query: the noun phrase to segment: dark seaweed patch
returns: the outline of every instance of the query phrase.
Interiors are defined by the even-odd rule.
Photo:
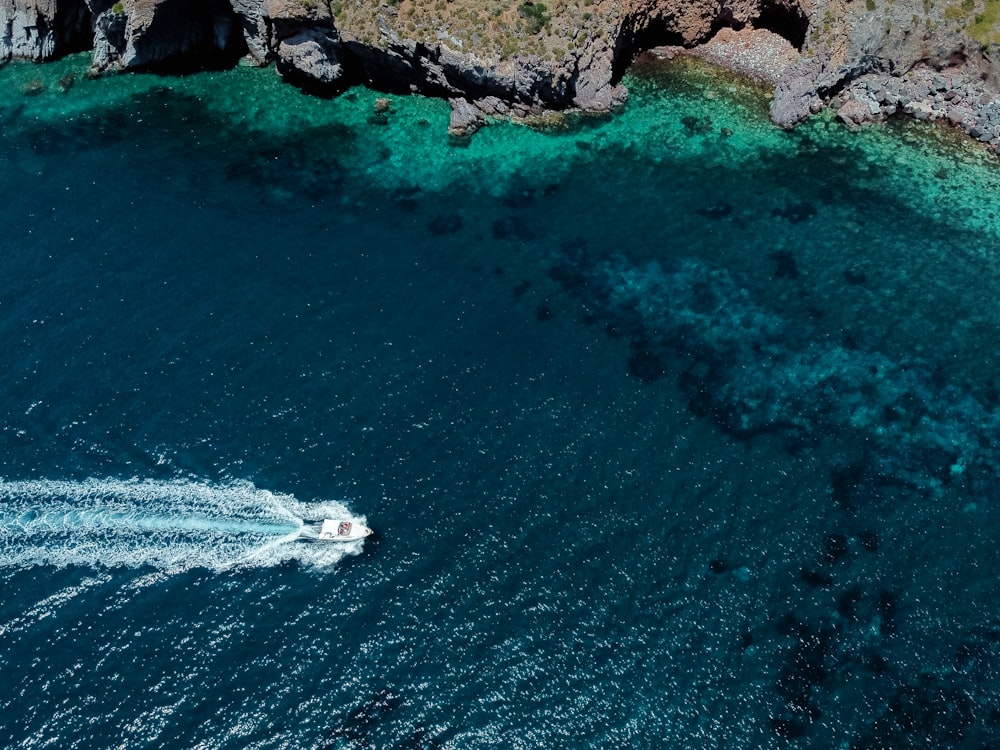
[[[816,570],[809,568],[803,568],[800,574],[801,580],[811,587],[817,588],[820,587],[830,587],[833,583],[833,579],[831,575],[825,572]]]
[[[843,271],[844,277],[848,284],[853,286],[864,285],[867,280],[864,272],[856,271],[849,269]]]
[[[706,134],[712,132],[713,126],[711,118],[708,115],[700,117],[688,115],[681,118],[681,122],[686,132],[689,136],[694,135]]]
[[[780,208],[774,208],[771,213],[773,217],[780,218],[785,220],[793,224],[798,224],[807,220],[815,216],[817,212],[815,206],[808,202],[791,202]]]
[[[641,340],[633,340],[631,344],[631,351],[628,363],[628,374],[649,385],[659,379],[666,371],[666,366],[660,358],[652,349],[647,341]]]
[[[521,218],[516,216],[506,216],[493,221],[492,230],[493,235],[496,239],[503,240],[526,241],[534,239],[535,234]]]
[[[719,201],[708,206],[695,209],[695,213],[705,218],[713,220],[717,220],[725,218],[729,216],[733,213],[733,206],[729,203],[725,201]]]
[[[768,257],[775,262],[774,277],[793,280],[799,278],[799,273],[794,256],[791,252],[785,251],[776,251],[769,254]]]

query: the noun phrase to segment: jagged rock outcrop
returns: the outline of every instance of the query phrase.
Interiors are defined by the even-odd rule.
[[[831,53],[827,48],[822,47],[809,54],[801,57],[787,67],[777,83],[770,110],[771,120],[782,127],[791,127],[821,110],[824,106],[822,96],[839,85],[851,72],[833,63]]]
[[[476,132],[486,121],[483,112],[466,99],[457,98],[450,100],[451,110],[448,132],[452,138],[467,138]]]
[[[93,19],[94,68],[101,71],[108,68],[137,69],[175,61],[183,64],[187,58],[203,64],[240,54],[243,50],[241,34],[236,15],[226,0],[87,0]]]
[[[573,106],[592,111],[609,111],[626,100],[627,91],[615,82],[616,77],[614,69],[614,47],[606,37],[598,37],[587,41],[569,65],[570,69],[569,78],[573,93]]]
[[[15,57],[39,61],[89,46],[90,32],[90,14],[83,0],[0,0],[0,61]]]
[[[322,86],[336,86],[343,78],[343,67],[339,61],[338,42],[334,31],[325,32],[307,28],[279,40],[275,50],[279,70],[293,76],[297,73],[307,76],[310,81]]]
[[[877,74],[887,79],[900,77],[919,66],[937,69],[967,64],[986,78],[1000,79],[1000,68],[987,53],[989,46],[973,39],[969,24],[974,18],[976,0],[956,4],[893,2],[889,0],[866,0],[864,7],[846,0],[829,0],[815,6],[810,14],[811,32],[804,46],[801,59],[787,69],[777,85],[771,110],[772,120],[783,127],[791,127],[820,109],[852,81],[869,74]],[[860,109],[846,119],[863,116]]]
[[[275,62],[278,71],[291,82],[331,94],[360,82],[389,91],[415,92],[468,102],[484,101],[491,114],[528,113],[547,108],[582,107],[607,109],[624,99],[624,89],[611,83],[611,53],[604,43],[605,55],[596,54],[586,45],[586,54],[559,64],[530,55],[488,60],[476,53],[453,49],[443,42],[431,44],[405,37],[382,18],[377,19],[378,43],[365,42],[356,34],[338,28],[327,6],[298,0],[265,0],[253,7],[247,0],[235,0],[233,7],[241,14],[247,47],[259,62]],[[592,67],[601,71],[597,82],[587,76]]]
[[[265,16],[264,4],[259,0],[230,0],[231,6],[240,24],[242,34],[250,56],[261,65],[266,64],[269,58],[271,30]]]
[[[273,59],[280,74],[301,85],[315,86],[330,90],[346,88],[343,65],[340,60],[341,40],[335,28],[329,7],[322,4],[304,4],[295,0],[265,0],[262,13],[252,13],[258,29],[265,28],[267,36],[264,40],[248,40],[247,44],[260,45],[265,49],[264,60]],[[243,28],[249,28],[245,22]]]

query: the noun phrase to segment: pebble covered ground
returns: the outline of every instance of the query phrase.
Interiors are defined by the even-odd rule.
[[[786,67],[800,55],[790,42],[776,33],[763,29],[746,28],[738,31],[730,28],[722,28],[710,41],[691,49],[680,47],[658,47],[651,52],[661,58],[670,58],[678,54],[688,54],[746,76],[775,86]]]

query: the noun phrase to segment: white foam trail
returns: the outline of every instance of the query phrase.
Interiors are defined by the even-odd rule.
[[[354,516],[338,502],[302,502],[293,497],[260,489],[249,482],[214,484],[183,480],[174,481],[90,479],[83,481],[40,480],[0,482],[0,566],[75,565],[94,567],[152,567],[169,571],[197,567],[221,570],[237,565],[268,566],[294,559],[311,566],[324,567],[361,550],[362,543],[342,544],[312,543],[300,540],[309,523],[328,517],[349,518],[365,524],[365,518]]]

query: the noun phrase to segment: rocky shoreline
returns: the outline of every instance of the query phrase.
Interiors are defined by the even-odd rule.
[[[585,0],[578,6],[526,2],[497,5],[486,22],[478,0],[453,0],[440,12],[410,0],[345,5],[323,0],[0,0],[0,61],[14,57],[42,61],[84,49],[93,50],[93,71],[134,70],[183,70],[232,65],[246,55],[261,65],[273,64],[286,81],[327,97],[362,83],[387,92],[414,92],[447,99],[452,105],[451,134],[465,137],[494,117],[535,117],[552,110],[612,111],[628,98],[620,79],[637,54],[652,50],[657,55],[691,54],[774,86],[771,120],[785,129],[830,106],[850,128],[902,114],[955,126],[996,153],[1000,147],[1000,33],[981,30],[994,0],[963,0],[962,5],[935,6],[936,0],[893,0],[884,8],[869,0],[862,9],[842,0],[696,0],[681,4],[674,0]]]
[[[939,123],[957,128],[995,153],[1000,152],[1000,97],[987,76],[958,57],[956,64],[936,66],[920,63],[899,74],[868,72],[843,80],[839,86],[822,94],[808,82],[815,80],[815,76],[801,74],[802,65],[794,62],[783,75],[777,85],[771,109],[771,120],[784,127],[790,127],[827,107],[836,110],[838,119],[850,128],[880,122],[899,114],[911,116],[918,120]],[[812,67],[822,64],[810,60]]]
[[[882,121],[898,113],[909,115],[921,121],[940,122],[960,129],[973,139],[986,145],[996,154],[1000,148],[1000,97],[988,90],[982,79],[971,75],[961,67],[940,70],[918,67],[899,77],[867,75],[857,79],[831,102],[841,120],[850,126]]]
[[[809,77],[799,79],[798,52],[781,36],[762,30],[736,31],[724,28],[711,41],[693,48],[675,47],[655,48],[649,52],[660,59],[670,59],[678,55],[693,56],[778,89],[771,110],[772,121],[788,129],[807,117],[828,108],[836,111],[838,119],[850,128],[883,122],[893,116],[906,115],[921,121],[936,122],[959,129],[994,153],[1000,153],[1000,97],[981,75],[962,64],[938,68],[920,64],[900,75],[867,73],[852,80],[836,94],[824,96],[808,88]],[[794,92],[808,92],[794,101]]]

